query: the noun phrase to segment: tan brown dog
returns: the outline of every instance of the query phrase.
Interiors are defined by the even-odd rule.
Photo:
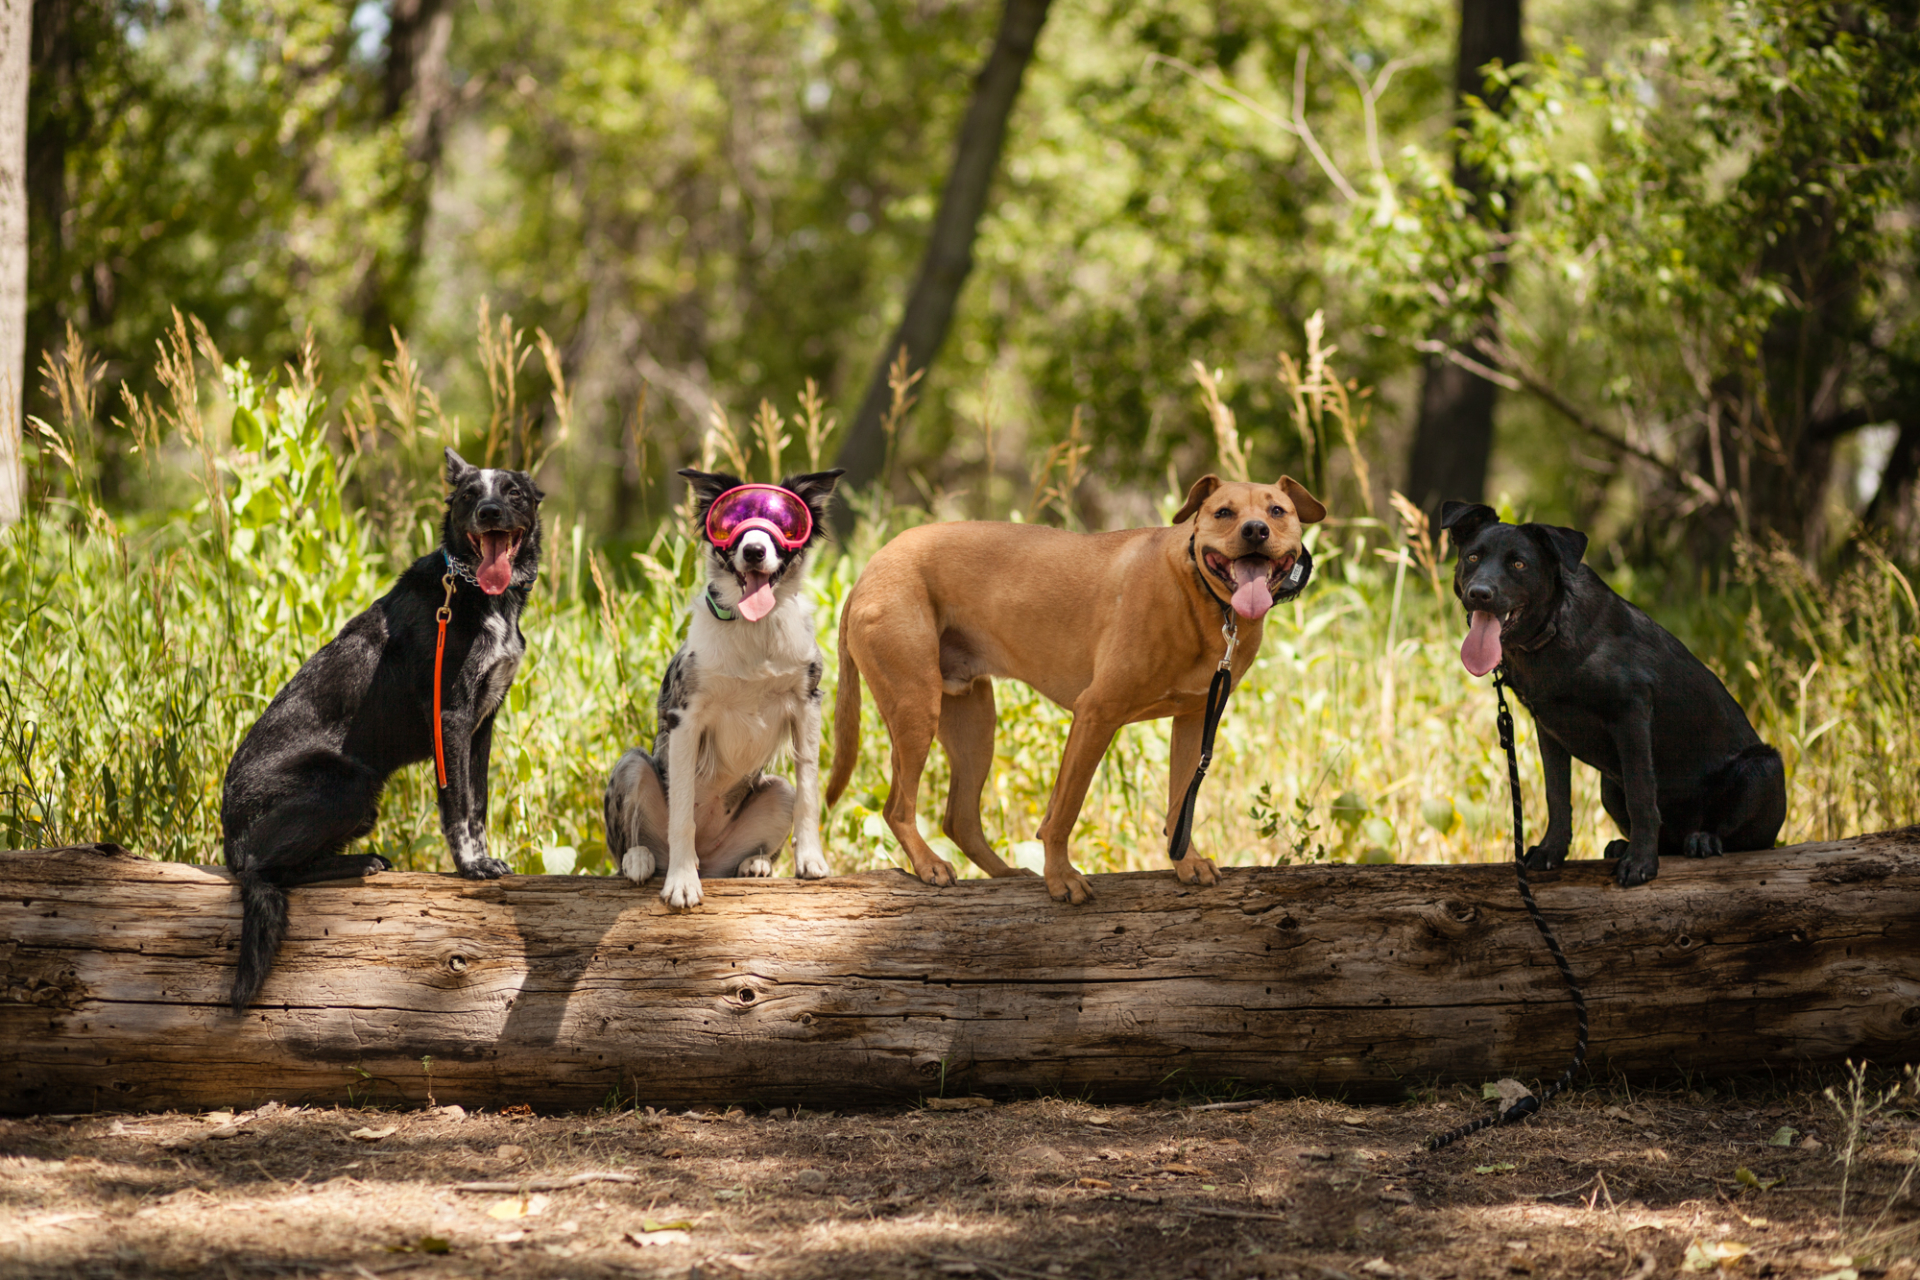
[[[989,847],[980,822],[979,799],[992,764],[995,712],[991,677],[1017,678],[1073,713],[1072,727],[1039,836],[1045,848],[1045,879],[1052,898],[1083,904],[1092,890],[1069,860],[1068,840],[1098,764],[1121,725],[1172,716],[1168,831],[1200,759],[1204,699],[1225,647],[1222,628],[1230,610],[1239,617],[1231,674],[1237,683],[1258,654],[1266,610],[1303,589],[1312,564],[1303,544],[1303,526],[1324,519],[1324,506],[1290,476],[1271,485],[1221,481],[1211,474],[1196,481],[1170,526],[1084,535],[1041,526],[985,522],[930,524],[901,533],[872,557],[846,601],[839,633],[840,666],[829,806],[844,792],[858,753],[861,678],[865,677],[892,738],[892,784],[883,815],[923,882],[951,885],[954,869],[928,846],[916,827],[917,794],[925,759],[936,735],[949,756],[952,777],[942,830],[991,877],[1018,874]],[[1181,882],[1211,886],[1219,876],[1212,862],[1190,851],[1174,866]]]

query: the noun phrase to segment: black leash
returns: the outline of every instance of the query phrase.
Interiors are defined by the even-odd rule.
[[[1211,680],[1205,705],[1200,759],[1194,776],[1184,796],[1178,818],[1170,837],[1168,856],[1174,863],[1183,860],[1188,850],[1200,786],[1209,767],[1217,730],[1231,690],[1231,663],[1237,640],[1237,621],[1232,611],[1223,609],[1222,633],[1226,641],[1225,652]]]
[[[1551,1098],[1568,1087],[1575,1074],[1583,1069],[1588,1046],[1589,1020],[1585,1002],[1566,955],[1534,898],[1526,872],[1524,825],[1512,715],[1505,696],[1504,664],[1494,673],[1494,686],[1498,701],[1498,733],[1507,758],[1513,814],[1513,835],[1519,893],[1534,923],[1554,959],[1568,989],[1577,1019],[1575,1051],[1571,1060],[1558,1079],[1537,1096],[1528,1095],[1497,1115],[1487,1116],[1429,1139],[1427,1150],[1438,1151],[1460,1139],[1487,1128],[1518,1121],[1541,1110]]]

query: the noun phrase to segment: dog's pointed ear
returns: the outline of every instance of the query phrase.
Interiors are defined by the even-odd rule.
[[[818,512],[823,511],[836,486],[838,479],[846,473],[846,468],[835,468],[825,471],[793,475],[781,480],[781,486],[798,495]]]
[[[812,514],[813,530],[809,542],[814,542],[826,534],[827,516],[830,502],[839,478],[846,473],[846,468],[836,468],[825,471],[799,474],[783,478],[780,486],[802,497]]]
[[[1183,503],[1170,520],[1170,524],[1178,525],[1193,517],[1206,500],[1223,483],[1217,475],[1209,473],[1196,480],[1190,488]]]
[[[726,473],[707,473],[694,468],[682,468],[677,474],[688,480],[692,488],[697,508],[702,511],[722,494],[745,483],[738,478]]]
[[[451,488],[457,488],[465,478],[477,470],[460,456],[453,447],[449,446],[444,449],[446,483]]]
[[[1571,573],[1579,567],[1589,540],[1585,533],[1570,528],[1540,524],[1530,524],[1523,527],[1545,545],[1564,572]]]
[[[1486,524],[1498,522],[1498,514],[1495,509],[1485,504],[1448,500],[1442,504],[1440,526],[1448,535],[1456,551],[1470,541]]]
[[[1299,520],[1303,525],[1318,523],[1325,519],[1327,513],[1323,504],[1303,485],[1289,476],[1282,475],[1276,485],[1285,492],[1294,503]]]

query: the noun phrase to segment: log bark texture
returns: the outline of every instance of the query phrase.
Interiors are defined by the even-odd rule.
[[[580,1108],[608,1102],[856,1105],[947,1094],[1052,1090],[1120,1100],[1230,1079],[1252,1086],[1393,1099],[1415,1085],[1555,1073],[1571,1051],[1572,1018],[1562,985],[1504,866],[1230,869],[1215,888],[1186,888],[1164,872],[1094,877],[1097,899],[1078,909],[1049,901],[1040,880],[970,881],[939,891],[894,871],[825,880],[709,881],[703,908],[681,915],[621,879],[516,876],[484,883],[413,873],[293,890],[290,932],[258,1006],[242,1017],[225,1010],[240,910],[224,871],[97,852],[95,848],[0,854],[0,1108],[14,1113],[364,1100]],[[1865,1057],[1881,1063],[1920,1059],[1920,827],[1897,832],[1701,862],[1666,860],[1652,885],[1622,892],[1598,862],[1535,877],[1537,893],[1587,990],[1595,1072],[1716,1074]]]

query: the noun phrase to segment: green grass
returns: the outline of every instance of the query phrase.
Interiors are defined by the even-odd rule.
[[[106,511],[91,495],[102,438],[83,361],[51,372],[66,389],[62,422],[35,425],[28,447],[33,510],[0,544],[0,840],[13,847],[106,839],[158,858],[217,861],[220,784],[228,756],[266,703],[303,660],[435,542],[440,445],[454,436],[402,360],[339,443],[309,370],[264,380],[181,327],[162,360],[168,401],[124,406],[148,502],[137,512]],[[1314,861],[1494,862],[1511,856],[1491,690],[1468,676],[1456,656],[1464,625],[1442,565],[1373,519],[1335,519],[1313,530],[1317,579],[1301,599],[1270,614],[1262,654],[1229,706],[1199,808],[1194,847],[1230,866]],[[1914,822],[1920,785],[1920,610],[1907,577],[1870,550],[1825,582],[1784,553],[1747,548],[1739,573],[1685,590],[1620,571],[1614,585],[1646,604],[1671,591],[1683,605],[1651,610],[1718,670],[1786,761],[1792,795],[1784,842],[1830,838]],[[642,549],[609,558],[593,531],[550,501],[545,566],[523,624],[530,646],[495,733],[491,847],[520,871],[609,871],[599,813],[605,775],[623,748],[650,738],[656,680],[683,632],[699,559],[672,523]],[[1124,730],[1105,759],[1073,840],[1076,863],[1088,872],[1164,867],[1166,724]],[[987,831],[1016,859],[1039,866],[1035,838],[1069,719],[1023,686],[1002,682],[996,768],[985,797]],[[902,863],[877,814],[887,789],[885,735],[869,701],[855,782],[827,821],[826,852],[839,873]],[[371,845],[407,869],[447,869],[426,766],[392,780]],[[887,534],[927,517],[871,497],[851,545],[827,552],[810,578],[832,685],[837,612],[860,567]],[[1593,857],[1612,835],[1591,769],[1575,768],[1576,857]],[[1537,832],[1545,815],[1529,717],[1518,715],[1529,822]],[[922,797],[923,826],[936,834],[946,772],[936,752]],[[933,843],[970,875],[962,857],[936,835]]]

